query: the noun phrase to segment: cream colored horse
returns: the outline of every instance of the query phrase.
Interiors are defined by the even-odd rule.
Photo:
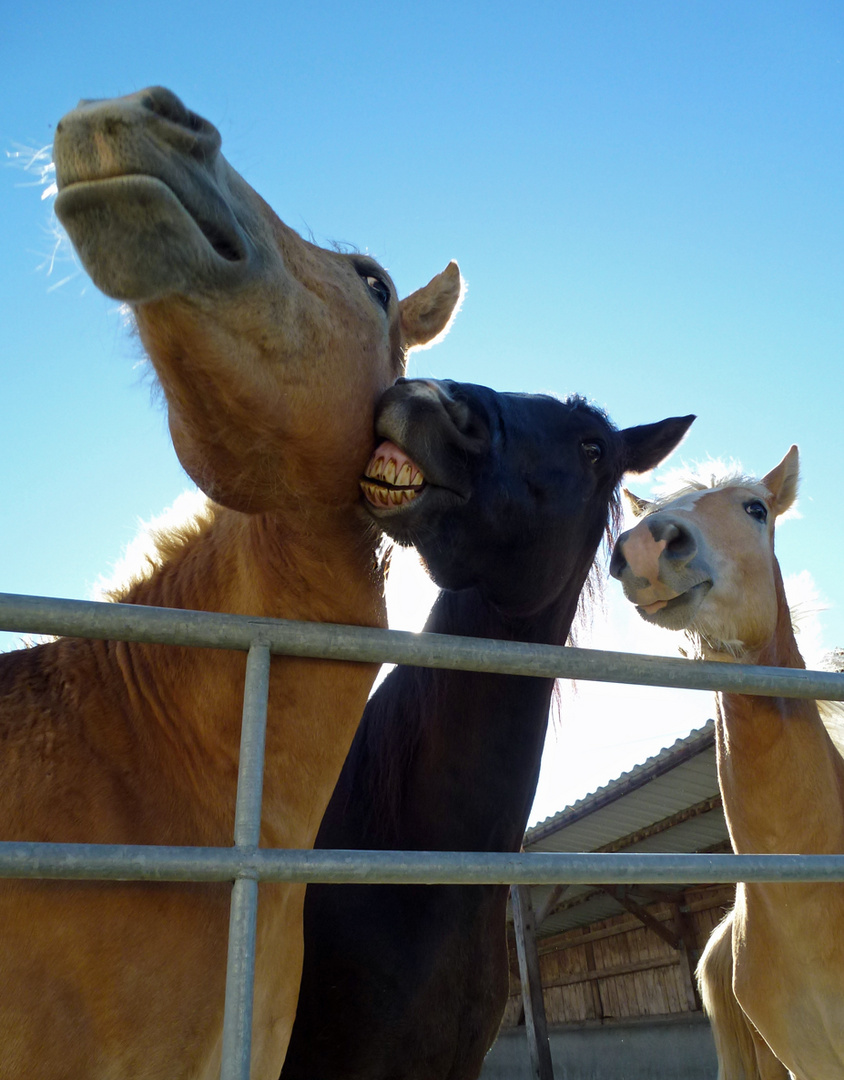
[[[798,668],[805,667],[796,643],[774,546],[774,521],[795,502],[798,477],[798,451],[793,446],[780,464],[760,480],[737,478],[707,488],[699,484],[654,505],[635,500],[643,520],[619,538],[610,569],[645,620],[691,635],[704,659]],[[738,884],[735,908],[700,975],[718,996],[717,974],[725,972],[723,940],[730,934],[733,990],[759,1048],[754,1072],[727,1071],[722,1054],[722,1077],[784,1076],[771,1054],[800,1080],[839,1080],[844,1074],[844,884]],[[814,701],[723,693],[718,695],[717,736],[719,782],[732,843],[737,853],[844,853],[844,763]],[[718,1035],[719,1015],[716,1008],[711,1016]]]
[[[455,264],[400,303],[388,274],[371,258],[320,249],[289,229],[220,155],[220,134],[168,91],[156,88],[115,101],[83,103],[57,125],[54,150],[59,189],[56,210],[93,280],[106,294],[128,302],[166,399],[174,447],[187,472],[214,501],[195,519],[161,541],[158,563],[118,598],[137,604],[380,626],[386,621],[375,531],[360,505],[358,482],[373,448],[373,404],[403,369],[406,351],[444,332],[460,296],[460,276]],[[0,656],[0,838],[10,840],[227,846],[231,845],[245,657],[231,652],[70,639]],[[230,887],[204,884],[120,884],[2,881],[0,885],[0,1075],[6,1080],[176,1080],[213,1077],[219,1070]],[[261,842],[265,847],[310,847],[376,674],[372,665],[277,658],[272,660]],[[293,1020],[300,976],[302,886],[263,885],[260,889],[252,1076],[277,1080]]]
[[[709,1018],[715,1042],[719,1065],[719,1080],[789,1080],[790,1073],[776,1057],[749,1019],[737,1001],[733,987],[733,944],[734,910],[731,909],[711,934],[697,967],[697,980],[703,1007]]]

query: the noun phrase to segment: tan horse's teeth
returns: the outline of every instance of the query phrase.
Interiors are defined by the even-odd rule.
[[[409,462],[405,462],[402,466],[395,482],[398,486],[407,487],[411,482],[411,466]]]
[[[421,486],[424,482],[424,477],[421,471],[417,471],[414,475],[411,481],[411,486],[416,487]]]
[[[391,457],[386,463],[384,470],[383,477],[384,481],[392,485],[396,484],[396,463]]]

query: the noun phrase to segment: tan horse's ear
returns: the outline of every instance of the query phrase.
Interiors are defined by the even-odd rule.
[[[791,507],[797,497],[799,470],[799,453],[796,445],[792,445],[782,461],[762,479],[761,483],[770,491],[773,498],[772,507],[776,515],[780,515]]]
[[[432,345],[448,331],[451,322],[459,309],[463,294],[463,282],[457,263],[452,260],[443,272],[437,275],[426,285],[400,301],[400,317],[404,343],[407,348]]]
[[[645,515],[652,509],[655,504],[635,495],[626,488],[622,488],[622,492],[626,502],[635,517],[641,517]]]

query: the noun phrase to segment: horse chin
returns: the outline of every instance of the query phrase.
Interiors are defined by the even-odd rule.
[[[244,279],[246,267],[251,263],[251,245],[222,198],[203,210],[188,208],[165,182],[149,175],[131,175],[70,183],[56,197],[55,212],[68,233],[84,265],[97,287],[114,299],[137,303],[146,302],[179,292],[232,287]]]
[[[645,621],[665,629],[676,631],[692,629],[692,624],[698,616],[701,606],[712,586],[712,581],[705,580],[666,602],[665,606],[654,612],[647,612],[643,607],[637,606],[636,611]]]
[[[367,512],[379,529],[396,542],[404,546],[417,546],[425,559],[426,538],[434,535],[438,527],[434,523],[438,521],[442,512],[465,501],[461,496],[450,490],[427,484],[411,499],[398,505],[374,503],[365,495],[363,503]]]

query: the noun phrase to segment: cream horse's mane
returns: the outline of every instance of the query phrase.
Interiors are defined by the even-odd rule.
[[[817,701],[820,718],[826,729],[839,754],[844,758],[844,702],[836,701]]]
[[[703,491],[725,489],[736,486],[747,487],[765,491],[760,478],[745,473],[737,463],[726,464],[715,458],[690,467],[685,465],[677,469],[669,470],[661,476],[654,495],[648,500],[648,513],[661,509],[680,498]]]

